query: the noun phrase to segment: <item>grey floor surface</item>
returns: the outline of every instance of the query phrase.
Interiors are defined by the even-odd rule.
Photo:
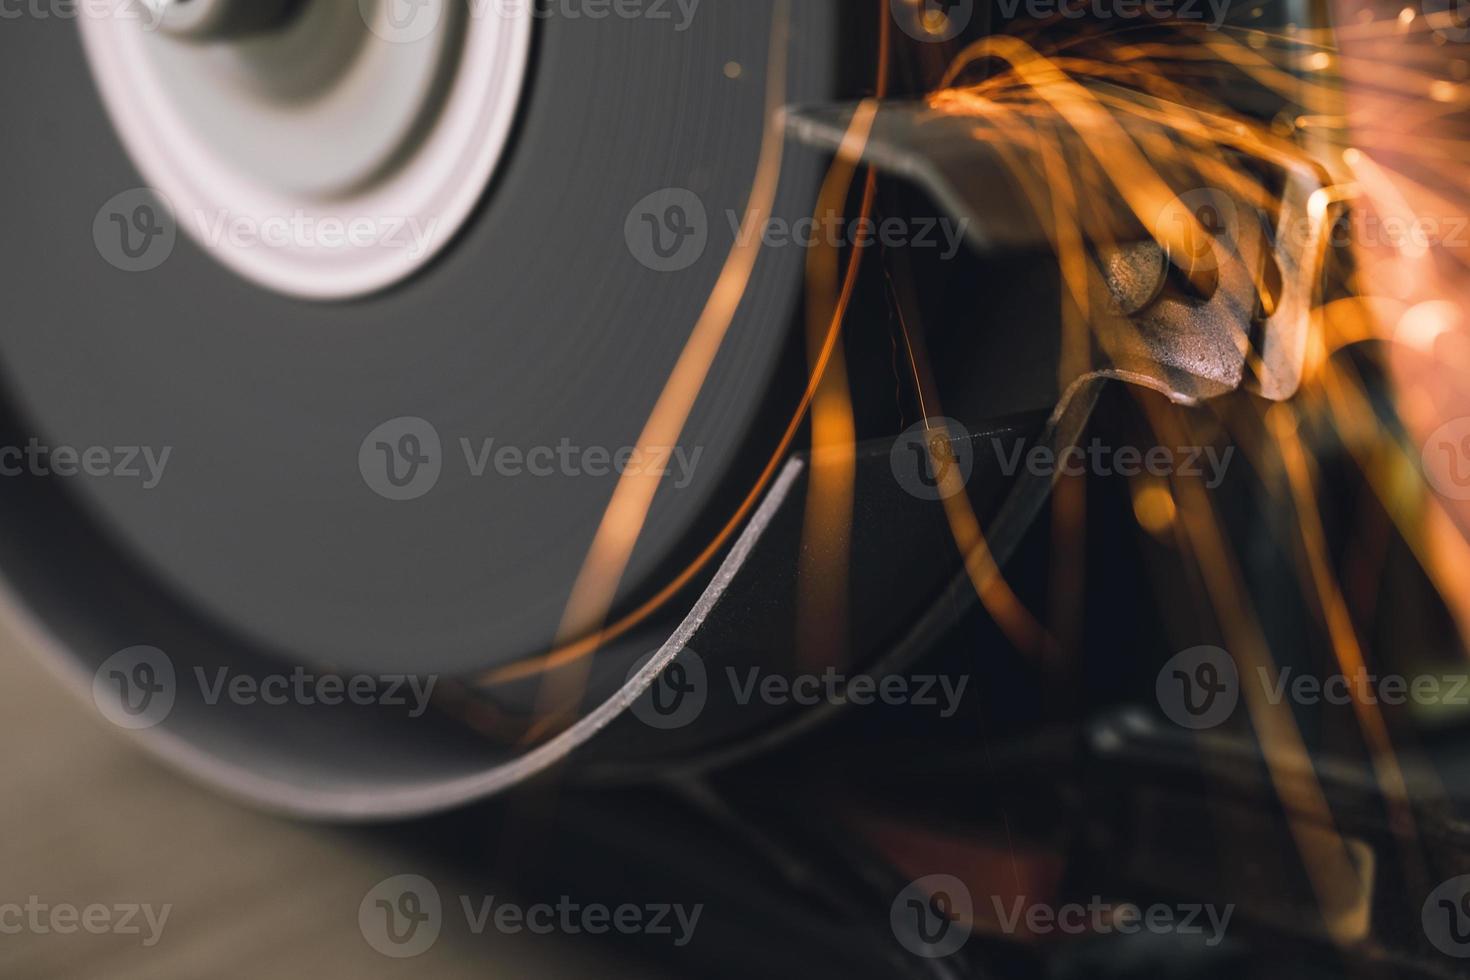
[[[108,723],[5,637],[0,638],[0,857],[0,978],[7,980],[170,980],[174,978],[336,978],[647,977],[647,972],[584,948],[571,949],[550,935],[475,935],[468,929],[447,927],[429,950],[412,959],[391,959],[370,948],[358,925],[358,908],[373,885],[395,874],[425,874],[453,893],[481,895],[495,891],[485,882],[455,882],[453,868],[425,868],[347,832],[271,818],[212,795],[147,757],[108,728]],[[165,905],[170,909],[152,946],[144,945],[152,930],[141,910],[132,917],[140,932],[102,931],[103,913],[87,907],[106,906],[108,919],[125,929],[126,906],[150,906],[156,922]],[[76,923],[68,933],[68,906],[91,916],[96,935]]]

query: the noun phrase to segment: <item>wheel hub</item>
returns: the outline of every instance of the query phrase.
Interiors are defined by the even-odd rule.
[[[478,17],[451,0],[355,0],[148,0],[158,14],[156,31],[119,19],[83,19],[84,46],[107,108],[123,142],[148,184],[168,202],[181,229],[225,265],[261,286],[306,299],[343,299],[383,290],[419,270],[449,241],[475,208],[505,151],[527,70],[532,24],[529,5]]]

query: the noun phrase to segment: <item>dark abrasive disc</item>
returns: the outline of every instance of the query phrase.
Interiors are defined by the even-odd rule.
[[[527,83],[512,141],[476,214],[431,266],[391,290],[352,301],[314,302],[275,294],[228,271],[191,237],[180,233],[165,262],[146,272],[122,271],[100,252],[92,231],[104,202],[145,182],[124,152],[94,87],[74,23],[58,19],[12,21],[0,33],[7,235],[0,237],[5,286],[0,355],[8,397],[45,445],[169,450],[159,481],[80,474],[65,486],[168,590],[224,627],[286,659],[361,670],[470,673],[547,647],[617,478],[601,460],[634,443],[719,274],[752,183],[763,127],[775,0],[707,0],[684,25],[647,19],[538,17]],[[765,250],[689,423],[634,555],[619,595],[624,606],[662,584],[674,560],[729,514],[716,504],[752,481],[741,452],[756,438],[797,304],[804,254],[793,247]],[[667,187],[691,190],[704,207],[709,245],[689,269],[660,272],[641,262],[626,233],[636,204]],[[834,97],[837,3],[800,0],[792,10],[787,103]],[[810,213],[821,161],[789,151],[775,213],[790,220]],[[385,486],[370,474],[374,453],[400,451],[439,473],[429,489]]]

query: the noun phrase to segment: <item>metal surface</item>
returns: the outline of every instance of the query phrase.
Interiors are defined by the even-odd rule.
[[[1195,283],[1170,292],[1166,260],[1193,278],[1193,258],[1165,256],[1159,246],[1146,238],[1136,218],[1118,201],[1110,230],[1120,244],[1105,246],[1089,265],[1091,330],[1097,344],[1092,369],[1136,381],[1144,378],[1179,401],[1195,401],[1233,391],[1245,384],[1253,334],[1258,334],[1265,369],[1261,379],[1249,379],[1255,391],[1278,401],[1292,395],[1300,381],[1316,269],[1324,250],[1323,202],[1311,198],[1325,183],[1325,175],[1303,167],[1283,174],[1287,187],[1279,214],[1262,216],[1241,201],[1229,230],[1205,244],[1207,290]],[[925,103],[895,101],[881,104],[862,158],[880,170],[918,185],[952,214],[962,218],[971,243],[986,254],[1046,252],[1052,249],[1053,201],[1027,196],[1015,179],[1016,168],[1042,169],[1032,149],[1000,134],[976,135],[989,124],[981,119],[933,110]],[[797,106],[788,113],[788,128],[798,139],[836,150],[853,115],[853,106]],[[1284,290],[1263,313],[1256,282],[1284,283]],[[1084,152],[1064,128],[1057,130],[1061,155]],[[1154,125],[1129,119],[1134,131]],[[1129,99],[1146,104],[1147,97],[1130,92]],[[1174,203],[1188,208],[1189,192]],[[1218,198],[1222,191],[1194,191]]]
[[[1164,286],[1169,269],[1169,259],[1157,242],[1146,241],[1122,245],[1108,250],[1101,258],[1102,271],[1106,284],[1116,303],[1117,311],[1127,316],[1137,315],[1158,298]]]
[[[1270,254],[1277,267],[1267,270],[1264,281],[1279,287],[1260,319],[1260,362],[1248,386],[1273,401],[1292,397],[1301,384],[1311,329],[1314,296],[1320,283],[1313,273],[1329,249],[1330,231],[1342,213],[1343,203],[1332,200],[1324,189],[1330,181],[1325,171],[1304,167],[1285,172],[1280,212],[1270,224],[1277,246]]]

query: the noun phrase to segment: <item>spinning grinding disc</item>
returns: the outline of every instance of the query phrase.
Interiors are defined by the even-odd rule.
[[[768,80],[785,76],[776,105],[835,98],[839,5],[812,0],[789,5],[789,43],[774,48],[775,0],[640,5],[641,17],[570,17],[527,5],[311,0],[248,16],[233,5],[193,0],[149,7],[157,16],[14,22],[0,37],[6,138],[27,151],[5,154],[9,235],[2,240],[7,309],[0,321],[0,364],[18,428],[52,446],[168,448],[159,480],[77,477],[59,492],[149,584],[215,629],[283,662],[374,672],[399,670],[466,675],[547,649],[618,476],[604,460],[635,442],[731,250],[767,129]],[[802,249],[764,249],[623,577],[618,608],[651,593],[730,515],[723,502],[752,485],[749,448],[768,431],[770,390],[799,299]],[[775,213],[791,220],[810,213],[822,159],[794,146],[785,154]],[[705,244],[671,263],[639,235],[683,233],[696,220]],[[128,254],[157,239],[168,254],[156,263]],[[323,246],[351,232],[355,218],[362,248]]]

